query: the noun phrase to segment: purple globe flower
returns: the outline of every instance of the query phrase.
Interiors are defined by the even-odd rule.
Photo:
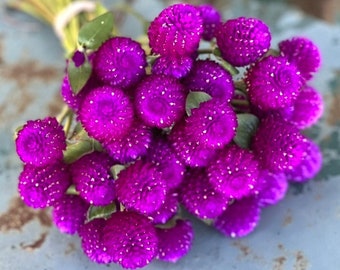
[[[197,60],[194,64],[192,69],[189,75],[185,78],[184,83],[187,89],[191,91],[203,91],[207,93],[214,98],[219,98],[229,102],[232,98],[234,93],[234,87],[232,77],[227,71],[214,61],[210,60]]]
[[[256,198],[254,196],[250,196],[236,201],[232,204],[215,220],[214,225],[215,228],[225,235],[232,238],[239,237],[243,237],[249,234],[255,229],[259,222],[261,209]]]
[[[189,252],[192,246],[193,239],[194,237],[194,233],[193,228],[189,220],[184,220],[178,219],[173,227],[169,228],[156,228],[157,236],[159,240],[158,251],[158,259],[169,262],[175,263]]]
[[[302,82],[300,74],[295,65],[289,63],[285,57],[280,57],[268,56],[251,67],[246,74],[245,81],[247,85],[247,89],[251,103],[263,111],[283,108],[293,104],[300,92]]]
[[[115,192],[115,184],[113,179],[110,173],[110,169],[114,164],[111,158],[106,154],[102,152],[93,152],[82,157],[73,163],[72,163],[70,167],[73,181],[76,189],[84,200],[93,205],[100,206],[104,206],[109,204],[113,202],[116,197]]]
[[[118,200],[129,210],[136,211],[143,214],[150,214],[158,210],[165,202],[167,187],[163,175],[159,172],[154,164],[142,160],[138,160],[119,173],[118,178],[115,183]]]
[[[71,234],[75,234],[84,223],[86,218],[87,211],[90,205],[83,200],[83,199],[78,196],[74,195],[67,195],[65,194],[62,198],[58,199],[54,204],[52,213],[53,221],[56,226],[62,233]]]
[[[18,190],[20,194],[21,198],[25,203],[27,205],[34,208],[44,208],[52,205],[63,196],[66,191],[71,184],[71,180],[69,172],[67,166],[61,162],[57,162],[49,166],[48,164],[46,167],[37,167],[27,164],[24,166],[23,170],[19,176]]]
[[[207,41],[208,41],[212,40],[215,36],[215,32],[217,27],[218,27],[221,22],[221,16],[217,9],[209,4],[208,4],[197,6],[201,14],[201,16],[203,20],[203,30],[202,38]]]
[[[222,148],[226,145],[231,142],[236,133],[237,123],[237,119],[236,114],[231,106],[227,102],[217,99],[212,99],[208,101],[201,103],[199,108],[192,109],[192,113],[190,117],[185,118],[185,131],[193,140],[198,142],[208,148]]]
[[[311,80],[313,73],[317,71],[321,63],[321,58],[319,50],[317,46],[310,40],[306,38],[302,37],[294,37],[294,38],[281,41],[279,44],[280,54],[288,58],[289,62],[293,63],[297,66],[299,71],[301,72],[301,76],[306,80]]]
[[[36,166],[44,166],[55,163],[63,158],[63,152],[66,148],[66,137],[62,127],[54,117],[48,117],[44,119],[30,120],[18,131],[16,141],[16,150],[18,155],[23,162],[29,164]]]
[[[120,264],[123,268],[134,269],[145,266],[148,264],[154,259],[157,254],[158,240],[155,228],[150,222],[147,217],[134,212],[117,212],[112,214],[111,218],[107,220],[103,232],[103,238],[102,236],[103,245],[107,248],[107,252],[111,257],[113,262]]]
[[[226,61],[235,66],[244,66],[254,62],[264,55],[269,50],[271,39],[271,35],[268,27],[261,19],[240,17],[239,18],[228,20],[223,24],[219,25],[216,30],[216,39],[219,50],[220,49],[222,56]]]
[[[178,193],[173,191],[167,193],[164,204],[162,204],[160,208],[154,212],[148,215],[148,216],[152,221],[153,224],[164,224],[168,222],[174,215],[176,215],[179,209],[178,202]]]
[[[267,117],[262,119],[256,132],[252,140],[251,148],[262,165],[263,169],[267,169],[275,173],[284,172],[293,168],[299,164],[303,158],[306,147],[306,139],[294,125],[286,122],[279,117],[269,113]]]
[[[255,193],[259,172],[259,164],[252,152],[246,149],[243,149],[235,145],[231,145],[221,150],[209,164],[207,170],[208,178],[214,189],[223,194],[227,198],[231,198],[240,199]]]
[[[149,43],[153,53],[163,55],[161,56],[170,55],[182,55],[189,56],[193,54],[198,48],[202,33],[203,33],[203,22],[198,9],[192,5],[186,4],[175,4],[164,9],[151,23],[148,30]]]
[[[86,59],[84,52],[82,52],[78,50],[76,50],[73,55],[72,57],[72,61],[73,61],[76,67],[78,67],[84,64],[84,63]]]
[[[191,57],[187,56],[174,56],[168,55],[170,56],[162,56],[156,59],[153,65],[152,66],[152,74],[172,76],[176,78],[177,79],[179,79],[187,75],[190,71],[193,65],[193,60]]]
[[[90,136],[102,142],[108,142],[114,139],[123,137],[129,130],[133,122],[134,116],[133,107],[127,95],[121,90],[117,88],[112,88],[107,86],[103,86],[92,90],[84,99],[81,107],[78,113],[78,118]]]
[[[151,75],[147,77],[137,86],[135,98],[135,108],[136,106],[138,116],[148,125],[152,127],[164,128],[170,126],[184,115],[185,109],[186,94],[183,87],[175,78],[162,75]]]
[[[137,83],[145,74],[145,69],[147,65],[146,56],[144,51],[139,43],[127,37],[113,37],[104,42],[97,51],[94,57],[93,64],[93,69],[98,78],[104,83],[119,88],[127,88]]]
[[[209,182],[207,174],[204,168],[193,168],[188,171],[185,176],[184,180],[179,189],[179,195],[180,201],[187,210],[192,214],[200,218],[206,219],[210,219],[215,218],[221,214],[226,209],[228,201],[222,194],[215,190],[210,182]]]

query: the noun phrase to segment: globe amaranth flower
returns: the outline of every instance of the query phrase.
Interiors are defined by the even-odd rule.
[[[156,228],[156,232],[159,240],[158,251],[158,259],[169,262],[175,263],[189,252],[192,246],[193,239],[194,237],[194,233],[193,228],[189,220],[176,219],[176,223],[173,227],[167,228]]]
[[[106,154],[102,152],[93,152],[82,157],[70,165],[72,177],[76,189],[81,197],[86,201],[91,204],[98,206],[103,206],[111,203],[116,197],[114,180],[110,173],[110,169],[114,164],[111,158]]]
[[[118,178],[115,182],[116,191],[118,200],[123,204],[126,209],[136,211],[143,214],[150,214],[155,211],[158,210],[165,201],[167,188],[166,183],[161,172],[158,171],[155,165],[150,162],[147,162],[143,160],[138,160],[124,170],[120,171]]]
[[[165,201],[160,207],[159,209],[154,212],[153,211],[150,215],[149,213],[148,216],[152,221],[153,224],[164,224],[167,222],[178,212],[179,208],[178,203],[179,205],[178,198],[178,193],[174,191],[169,191],[171,192],[167,192],[166,196]]]
[[[125,212],[116,212],[112,214],[111,218],[107,220],[103,232],[103,238],[102,236],[103,245],[107,248],[107,252],[111,257],[113,262],[120,264],[122,267],[132,269],[143,267],[150,263],[154,259],[157,254],[158,240],[155,228],[150,222],[148,218],[135,212],[123,211]]]
[[[206,5],[202,5],[198,6],[201,16],[203,20],[203,31],[202,38],[207,41],[208,41],[212,40],[215,36],[215,32],[217,27],[218,27],[221,22],[221,16],[217,9],[209,4],[204,4]]]
[[[120,138],[124,136],[130,128],[134,119],[134,114],[133,107],[127,95],[121,90],[117,88],[112,88],[108,86],[104,86],[93,89],[84,99],[81,107],[78,113],[78,117],[84,128],[90,136],[101,142],[107,142],[115,138]]]
[[[311,140],[307,139],[305,152],[303,154],[302,161],[295,167],[291,170],[289,170],[286,173],[288,180],[292,182],[305,182],[315,177],[320,170],[322,166],[322,153],[318,145]]]
[[[184,84],[188,90],[193,91],[203,91],[207,93],[214,98],[219,98],[229,102],[232,98],[234,93],[234,87],[232,78],[231,74],[214,61],[210,60],[197,60],[194,64],[192,69],[189,75],[184,79]]]
[[[200,12],[196,7],[188,4],[175,4],[164,9],[151,23],[148,30],[149,43],[153,53],[163,55],[184,55],[189,56],[193,54],[198,48],[202,33],[203,33],[203,21],[201,17]]]
[[[67,165],[59,161],[51,165],[48,165],[44,167],[38,167],[27,164],[24,166],[23,170],[19,176],[18,190],[22,200],[29,206],[35,208],[42,208],[52,206],[58,199],[62,198],[64,194],[68,188],[71,184],[71,180]]]
[[[106,84],[120,88],[127,88],[137,83],[145,74],[145,69],[147,65],[146,56],[144,51],[139,43],[127,37],[113,37],[104,42],[99,48],[94,56],[93,65],[93,70],[99,79]]]
[[[167,56],[162,56],[156,59],[152,66],[152,74],[172,76],[176,78],[176,79],[180,79],[185,76],[189,73],[193,65],[193,60],[191,57],[187,56],[174,56],[171,55]]]
[[[261,210],[257,200],[254,196],[249,196],[236,201],[227,207],[227,209],[216,219],[214,223],[214,227],[226,236],[234,238],[237,237],[243,237],[247,235],[253,231],[259,223]]]
[[[23,162],[29,164],[36,166],[44,166],[55,163],[57,161],[63,159],[63,152],[66,148],[66,137],[62,127],[54,117],[48,117],[44,119],[30,120],[18,131],[16,141],[16,150],[18,155]]]
[[[236,133],[237,123],[238,125],[236,114],[231,106],[227,102],[217,99],[211,99],[211,100],[201,103],[199,108],[192,109],[190,117],[185,118],[185,132],[195,141],[197,141],[208,148],[222,148],[232,140]]]
[[[62,198],[58,199],[53,205],[53,209],[52,213],[53,221],[56,226],[62,233],[71,234],[75,234],[84,223],[86,218],[87,211],[89,207],[89,204],[85,202],[82,198],[76,195],[67,195],[65,194]]]
[[[259,172],[259,164],[252,152],[247,149],[243,149],[235,145],[231,145],[219,151],[215,158],[211,160],[207,167],[207,173],[209,181],[215,190],[221,193],[228,199],[240,199],[255,193]]]
[[[228,20],[224,23],[218,26],[216,32],[216,41],[219,49],[220,49],[222,56],[226,61],[235,66],[244,66],[254,62],[264,55],[269,50],[271,39],[271,35],[268,27],[261,19],[240,17],[234,19]]]
[[[123,164],[131,162],[144,155],[145,155],[150,144],[152,135],[150,128],[146,126],[137,119],[135,119],[131,127],[125,136],[120,138],[114,138],[108,142],[104,142],[103,146],[107,151],[111,158]]]
[[[137,87],[135,95],[135,106],[137,115],[148,125],[152,127],[164,128],[170,126],[184,115],[186,95],[184,88],[175,78],[163,75],[150,75],[143,80]]]
[[[246,74],[245,80],[247,87],[247,89],[251,103],[263,111],[283,108],[293,104],[300,92],[302,84],[301,76],[295,65],[290,63],[286,57],[280,57],[268,56],[251,67]]]
[[[288,58],[290,62],[295,64],[300,72],[302,77],[306,80],[311,80],[313,73],[317,71],[321,63],[321,58],[320,53],[318,48],[312,41],[307,38],[303,37],[293,37],[293,38],[281,41],[279,44],[280,54]]]
[[[209,182],[207,174],[204,168],[191,168],[185,175],[184,180],[179,189],[179,195],[180,201],[187,210],[192,214],[200,218],[206,219],[210,219],[215,218],[218,216],[226,209],[228,201],[221,193],[215,190],[210,182]]]
[[[306,139],[295,126],[285,121],[280,117],[273,114],[270,114],[261,120],[258,128],[251,142],[251,148],[264,169],[267,169],[275,173],[284,172],[293,168],[301,162],[306,148]]]

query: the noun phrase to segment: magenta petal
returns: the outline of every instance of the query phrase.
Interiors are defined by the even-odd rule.
[[[217,28],[221,22],[221,16],[217,9],[211,5],[207,4],[202,5],[198,6],[198,8],[201,14],[201,16],[203,20],[203,27],[204,31],[202,35],[203,39],[208,41],[212,40],[215,36],[215,32]]]
[[[174,192],[168,192],[164,202],[157,211],[154,212],[148,215],[149,218],[151,218],[153,223],[156,224],[164,224],[170,220],[178,211],[179,210],[178,193]]]
[[[156,74],[161,75],[161,74],[174,77],[177,79],[179,79],[187,75],[190,71],[193,65],[193,60],[191,57],[187,56],[162,56],[158,58],[157,58],[154,63],[152,67],[152,74]]]

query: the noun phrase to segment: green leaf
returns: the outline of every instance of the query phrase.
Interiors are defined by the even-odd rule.
[[[190,91],[186,99],[186,107],[185,107],[187,115],[190,116],[191,114],[191,110],[195,108],[199,108],[200,104],[203,102],[209,101],[212,97],[208,94],[206,92],[200,91]]]
[[[115,164],[117,165],[113,165],[110,169],[111,174],[116,181],[118,179],[118,175],[120,172],[121,171],[125,169],[126,168],[125,166],[120,164]]]
[[[249,148],[250,143],[251,139],[255,132],[258,126],[259,122],[259,120],[255,115],[247,113],[242,113],[244,114],[239,114],[237,115],[238,123],[237,132],[235,137],[234,138],[234,142],[239,146],[242,148]]]
[[[113,14],[110,12],[106,12],[89,22],[82,26],[79,32],[78,39],[78,43],[83,47],[87,49],[95,50],[105,41],[109,38],[113,30],[114,23]]]
[[[115,203],[113,203],[106,206],[100,207],[91,205],[88,210],[87,215],[87,221],[89,222],[94,219],[101,218],[107,218],[113,213],[116,211],[116,207]]]
[[[92,72],[92,68],[89,62],[85,61],[83,65],[76,67],[73,61],[71,59],[69,62],[67,72],[68,70],[68,75],[70,82],[72,90],[77,95],[80,91],[85,85],[90,77]]]

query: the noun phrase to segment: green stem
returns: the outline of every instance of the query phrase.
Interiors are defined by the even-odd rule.
[[[249,106],[249,102],[250,101],[246,100],[233,99],[232,101],[231,99],[231,104],[235,106]]]

